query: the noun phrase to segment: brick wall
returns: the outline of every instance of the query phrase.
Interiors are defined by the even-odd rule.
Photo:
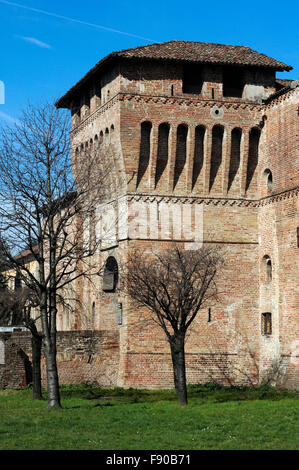
[[[3,343],[1,348],[2,352],[0,364],[0,388],[20,388],[27,385],[31,381],[30,366],[30,360],[28,354],[31,349],[31,342],[29,334],[21,332],[16,333],[0,333],[0,343]]]
[[[118,377],[119,353],[119,339],[117,333],[106,331],[97,332],[83,331],[73,331],[71,332],[58,332],[57,337],[57,361],[60,384],[68,384],[95,383],[104,386],[111,387],[116,386]],[[30,371],[32,357],[31,350],[31,337],[29,333],[15,333],[10,333],[0,334],[0,340],[4,345],[4,353],[2,357],[4,359],[0,364],[0,388],[16,389],[28,385],[31,381],[31,369]],[[42,381],[44,386],[46,386],[46,377],[45,360],[43,356],[42,361]]]

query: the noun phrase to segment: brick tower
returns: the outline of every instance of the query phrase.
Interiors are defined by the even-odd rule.
[[[298,101],[299,89],[296,81],[276,79],[276,71],[289,71],[291,67],[247,47],[184,41],[171,41],[111,53],[100,61],[56,103],[57,107],[70,109],[72,114],[72,146],[77,156],[91,145],[103,160],[108,159],[112,163],[110,188],[101,225],[93,228],[102,236],[110,222],[109,236],[104,236],[98,255],[98,263],[105,266],[103,278],[92,283],[83,280],[77,286],[78,294],[85,301],[84,316],[74,319],[61,315],[59,322],[61,331],[78,329],[102,332],[102,344],[111,360],[103,375],[108,385],[155,388],[172,386],[173,381],[169,347],[162,333],[155,325],[143,321],[143,312],[124,296],[117,279],[116,268],[132,249],[161,251],[177,243],[190,250],[190,244],[200,241],[222,245],[225,253],[225,267],[219,284],[222,295],[221,303],[201,312],[188,337],[186,348],[187,378],[189,382],[258,383],[267,377],[286,386],[298,387],[298,329],[299,299],[298,275],[299,249],[299,204]]]

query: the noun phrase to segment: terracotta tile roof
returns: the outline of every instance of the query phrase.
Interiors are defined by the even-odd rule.
[[[168,42],[152,44],[113,52],[99,61],[95,66],[64,95],[56,102],[56,107],[62,107],[66,105],[72,94],[98,70],[109,61],[119,58],[126,59],[135,59],[172,61],[202,63],[219,64],[243,66],[251,66],[271,68],[280,71],[293,69],[292,67],[265,55],[257,52],[246,46],[238,46],[200,42],[184,41],[173,40]]]
[[[255,66],[270,67],[279,70],[291,69],[292,67],[251,49],[245,46],[238,46],[200,42],[182,41],[171,41],[164,43],[159,43],[115,52],[118,56],[130,58],[141,58],[171,60],[178,60],[194,62]]]

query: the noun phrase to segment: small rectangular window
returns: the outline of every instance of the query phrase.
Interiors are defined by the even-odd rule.
[[[272,317],[271,313],[263,313],[262,316],[262,334],[265,335],[271,335],[272,333]]]

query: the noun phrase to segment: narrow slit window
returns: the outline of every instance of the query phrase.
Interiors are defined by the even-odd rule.
[[[268,336],[272,334],[272,314],[268,312],[262,314],[262,334]]]
[[[263,269],[264,273],[263,276],[265,281],[267,282],[271,282],[272,280],[272,263],[270,257],[266,255],[263,259]]]

